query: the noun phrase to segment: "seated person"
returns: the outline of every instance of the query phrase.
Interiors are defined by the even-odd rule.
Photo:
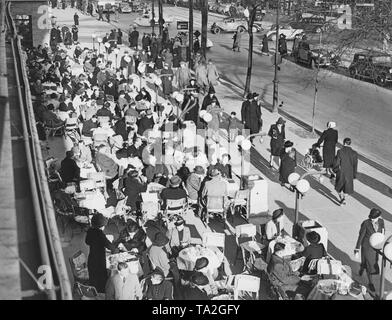
[[[133,141],[133,144],[128,147],[127,150],[127,156],[132,158],[135,157],[142,158],[143,142],[141,138],[136,136],[135,137]]]
[[[189,285],[185,286],[183,290],[183,296],[184,300],[209,300],[208,294],[207,293],[204,289],[209,283],[208,279],[205,275],[200,272],[196,272],[191,276],[190,280]]]
[[[140,254],[144,252],[147,248],[145,243],[146,235],[144,231],[137,223],[132,220],[128,220],[126,226],[120,233],[119,237],[113,244],[116,246],[120,244],[124,246],[127,251],[131,251],[133,249],[137,249]]]
[[[311,260],[315,259],[319,259],[327,256],[327,253],[324,246],[320,241],[321,237],[320,236],[317,232],[313,231],[306,233],[306,236],[307,239],[310,244],[306,247],[305,248],[303,252],[301,252],[301,256],[305,257],[305,261],[302,268],[302,273],[307,274],[315,274],[317,273],[317,269],[311,270],[309,270],[309,264]]]
[[[54,106],[53,104],[49,104],[45,110],[41,113],[41,118],[42,120],[46,126],[52,128],[56,128],[61,126],[65,124],[65,121],[62,121],[54,112]]]
[[[163,201],[164,207],[166,207],[167,200],[172,200],[187,199],[187,195],[185,190],[181,188],[180,187],[180,186],[182,182],[181,178],[177,176],[174,176],[170,179],[169,184],[169,188],[166,188],[162,190],[160,196]]]
[[[186,188],[188,192],[189,199],[194,203],[197,203],[202,183],[202,182],[204,178],[205,172],[204,168],[200,166],[196,166],[193,173],[189,175],[189,176],[186,181]]]
[[[202,257],[197,259],[195,264],[193,276],[196,273],[200,273],[207,277],[208,281],[208,285],[205,286],[205,290],[208,295],[210,296],[217,295],[218,293],[218,288],[215,283],[214,276],[211,271],[208,267],[209,263],[209,261],[206,257]]]
[[[98,126],[97,122],[97,118],[95,115],[91,117],[92,118],[83,122],[82,133],[82,135],[88,137],[92,138],[93,136],[93,130],[97,128]]]
[[[141,202],[141,198],[140,193],[145,192],[147,188],[145,181],[143,181],[139,174],[139,172],[135,170],[133,170],[129,172],[124,184],[125,189],[124,190],[124,195],[128,197],[127,200],[126,205],[131,207],[131,211],[132,210],[136,211],[138,208],[138,203]]]
[[[272,216],[272,220],[268,221],[266,224],[265,229],[266,237],[268,241],[271,241],[275,239],[279,236],[281,236],[284,229],[283,219],[284,215],[283,209],[279,208],[274,211]]]
[[[80,169],[75,160],[73,151],[68,151],[67,150],[65,159],[63,159],[61,163],[61,167],[59,171],[61,177],[64,183],[77,182],[81,181],[80,180]]]
[[[146,288],[145,298],[148,300],[173,300],[173,287],[172,283],[165,279],[164,272],[157,266],[152,273],[150,278],[147,279],[145,284]]]
[[[202,202],[203,206],[207,206],[207,200],[211,208],[217,208],[217,209],[221,207],[222,199],[223,197],[223,206],[225,211],[228,204],[228,196],[227,183],[223,180],[219,171],[214,168],[211,172],[210,177],[211,175],[211,180],[205,182],[204,186],[202,190]]]
[[[117,272],[109,278],[106,284],[105,291],[106,296],[106,300],[141,300],[142,296],[142,289],[140,285],[138,277],[135,273],[131,273],[127,263],[123,262],[119,262],[117,266]]]
[[[97,117],[109,117],[109,120],[111,120],[113,119],[113,115],[110,109],[110,103],[106,101],[101,109],[97,110],[97,114],[96,112]]]
[[[169,242],[172,253],[173,256],[177,257],[179,252],[190,244],[191,238],[190,230],[189,228],[185,226],[185,222],[183,218],[182,217],[178,217],[176,222],[173,224],[175,224],[175,228],[171,229],[170,240]]]
[[[270,276],[272,284],[281,287],[284,292],[289,295],[293,297],[296,293],[306,297],[309,291],[310,291],[305,282],[301,281],[301,279],[298,274],[292,270],[289,260],[283,258],[281,254],[285,248],[285,244],[281,243],[276,243],[274,247],[274,252],[268,265],[267,270]]]

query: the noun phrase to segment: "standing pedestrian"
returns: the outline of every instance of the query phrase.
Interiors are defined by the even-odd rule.
[[[150,39],[149,34],[143,33],[143,36],[141,41],[142,43],[142,48],[144,51],[148,51],[150,46]],[[132,40],[128,41],[131,42],[131,41]]]
[[[293,43],[291,55],[295,58],[296,58],[298,54],[299,44],[301,40],[300,41],[300,37],[297,33],[297,35],[295,35],[295,40],[294,38]]]
[[[115,248],[113,244],[108,240],[106,236],[103,232],[103,230],[107,224],[107,220],[102,214],[98,213],[93,216],[91,220],[91,228],[87,232],[85,242],[89,247],[88,263],[87,264],[89,276],[89,284],[95,287],[98,292],[103,293],[105,292],[105,287],[108,276],[106,265],[106,248],[114,252]]]
[[[249,103],[248,102],[247,107],[244,111],[245,115],[245,128],[250,130],[250,134],[254,134],[259,133],[260,129],[261,129],[262,123],[261,115],[262,115],[260,106],[257,100],[259,95],[260,94],[254,93],[250,95],[246,98],[250,98]],[[252,142],[254,138],[250,138],[251,142]]]
[[[361,250],[361,263],[359,273],[360,277],[366,269],[367,276],[369,281],[369,289],[374,292],[375,290],[373,279],[374,275],[378,275],[380,272],[378,263],[379,255],[377,251],[372,247],[370,243],[370,236],[376,232],[380,233],[385,234],[385,226],[384,221],[381,217],[381,210],[374,208],[372,208],[369,215],[367,220],[363,221],[361,225],[358,238],[354,252],[355,256],[358,258],[359,254],[359,250]]]
[[[204,61],[196,67],[195,71],[196,75],[197,83],[201,90],[201,94],[202,92],[204,94],[209,86],[208,78],[207,73],[207,67]]]
[[[119,30],[118,28],[117,33],[117,43],[118,45],[122,45],[123,44],[122,39],[123,34],[120,28]]]
[[[98,16],[98,21],[104,21],[103,14],[103,6],[98,6],[97,10]]]
[[[161,72],[161,76],[163,92],[164,96],[166,97],[173,93],[172,78],[173,80],[173,72],[168,63],[167,62],[163,62],[163,68]]]
[[[235,51],[236,51],[236,48],[239,53],[240,49],[240,43],[242,35],[242,34],[239,30],[238,28],[237,30],[233,36],[233,45],[232,50]]]
[[[78,43],[78,28],[74,25],[72,28],[72,35],[73,43],[76,44]]]
[[[279,117],[279,118],[275,124],[272,124],[268,133],[268,134],[271,138],[270,145],[270,153],[271,151],[270,160],[270,168],[274,167],[273,166],[273,163],[274,157],[278,157],[278,161],[280,166],[280,157],[283,147],[284,149],[285,135],[285,123],[286,121],[281,117]]]
[[[77,26],[79,25],[79,17],[76,11],[73,17],[74,21],[74,25]]]
[[[280,37],[278,43],[278,50],[280,54],[282,57],[286,55],[287,55],[287,47],[286,36],[284,34],[280,34]]]
[[[289,183],[288,178],[291,173],[295,172],[296,164],[297,166],[296,159],[296,153],[295,149],[291,149],[288,151],[283,153],[281,159],[279,170],[279,180],[281,184],[281,186],[289,185],[289,190],[293,190]],[[292,142],[288,141],[286,141],[291,143],[291,147],[292,146]]]
[[[176,85],[180,91],[181,90],[184,89],[187,84],[188,84],[191,77],[191,73],[188,67],[186,62],[182,61],[180,63],[180,67],[181,68],[177,69],[175,76],[175,81]]]
[[[218,84],[219,74],[215,65],[211,59],[208,60],[207,69],[207,74],[209,85],[210,86],[208,87],[215,86]]]
[[[137,49],[138,45],[139,32],[137,31],[136,26],[133,26],[133,30],[129,33],[129,46],[132,48]]]
[[[357,153],[351,147],[351,139],[346,137],[343,141],[343,149],[338,150],[337,154],[335,158],[333,169],[336,174],[335,190],[338,192],[340,200],[340,205],[346,204],[345,197],[346,199],[346,195],[354,193],[354,185],[353,180],[356,179],[358,162],[358,157]]]
[[[265,33],[262,39],[262,48],[261,50],[263,55],[266,54],[264,55],[269,55],[269,49],[268,38],[266,34]]]
[[[327,122],[327,130],[324,130],[318,141],[314,145],[314,147],[319,147],[323,142],[323,167],[326,168],[326,173],[329,174],[331,179],[335,177],[335,176],[332,170],[333,165],[336,154],[336,145],[338,141],[338,131],[333,128],[337,127],[335,122]]]

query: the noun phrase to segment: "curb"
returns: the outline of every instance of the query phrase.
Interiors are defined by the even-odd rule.
[[[391,177],[392,177],[392,170],[377,162],[358,152],[358,159],[367,164],[381,172]],[[311,126],[307,123],[291,115],[284,110],[278,109],[278,113],[285,117],[295,124],[299,126],[309,132],[311,132]],[[221,84],[229,88],[231,86],[238,88],[236,89],[245,90],[242,87],[226,79],[222,79]],[[262,105],[263,108],[268,111],[271,112],[270,108],[266,105]],[[322,133],[319,129],[315,129],[316,134],[321,135]],[[339,148],[343,148],[342,144],[338,142],[337,145]]]

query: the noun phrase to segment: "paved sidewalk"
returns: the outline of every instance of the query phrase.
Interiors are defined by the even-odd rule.
[[[329,235],[328,251],[335,258],[352,267],[354,277],[366,284],[367,280],[364,275],[361,280],[358,274],[359,264],[354,260],[353,251],[361,222],[366,219],[371,207],[378,207],[382,209],[388,235],[392,229],[392,211],[388,209],[392,204],[392,193],[389,186],[392,185],[392,178],[378,170],[360,161],[358,178],[355,182],[355,194],[348,199],[348,205],[340,207],[336,203],[336,194],[333,186],[326,178],[323,184],[313,178],[308,178],[312,188],[301,201],[300,208],[300,219],[315,219],[328,229]],[[256,148],[251,151],[252,172],[260,174],[269,182],[269,207],[271,212],[278,207],[284,208],[289,221],[285,229],[290,232],[294,218],[294,194],[279,185],[277,170],[271,170],[268,166],[269,152],[269,138],[265,138],[261,144],[256,138]],[[226,83],[215,88],[218,97],[227,114],[234,110],[240,116],[242,90]],[[316,140],[308,138],[308,133],[293,122],[287,121],[286,126],[286,137],[295,143],[295,148],[300,152],[299,163],[301,158]],[[113,27],[107,23],[93,21],[88,17],[81,15],[80,20],[81,26],[79,36],[83,47],[92,47],[91,34],[97,30],[96,24],[106,24],[108,31]],[[268,131],[270,125],[277,120],[279,114],[274,114],[263,108],[263,131]],[[392,279],[391,270],[387,267],[387,277],[386,290],[392,290],[391,283]],[[64,14],[59,17],[65,19],[58,24],[70,24],[72,20],[71,9],[68,16]],[[230,148],[234,162],[238,160],[238,152],[232,151],[236,148]],[[297,167],[297,172],[304,173],[303,169]],[[352,148],[356,149],[355,142]],[[378,286],[378,280],[374,285]]]

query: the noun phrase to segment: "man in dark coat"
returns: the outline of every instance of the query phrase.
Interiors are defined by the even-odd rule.
[[[155,123],[152,117],[152,110],[150,109],[148,109],[145,116],[138,120],[138,124],[137,122],[138,128],[138,133],[139,135],[143,135],[147,130],[152,129]]]
[[[133,48],[137,49],[138,45],[139,32],[136,30],[136,26],[134,26],[132,31],[129,34],[129,45],[132,49]]]
[[[165,96],[166,97],[171,94],[173,93],[172,79],[173,75],[173,70],[170,68],[168,63],[164,62],[163,64],[163,68],[161,72],[161,77],[162,83],[163,93]]]
[[[273,163],[274,157],[280,157],[281,153],[282,150],[284,146],[285,138],[285,123],[286,121],[281,117],[280,116],[276,123],[271,125],[268,135],[269,136],[271,137],[270,146],[271,153],[270,160],[270,165],[271,169],[273,167]],[[279,159],[279,164],[280,162],[280,158]]]
[[[242,104],[241,111],[241,119],[242,123],[246,126],[244,127],[247,128],[247,125],[246,125],[249,121],[248,117],[249,111],[248,111],[250,107],[250,103],[253,98],[253,97],[252,93],[248,93],[246,99]]]
[[[357,152],[353,151],[351,147],[351,138],[345,138],[343,142],[343,148],[338,151],[335,160],[333,169],[336,174],[335,190],[339,193],[340,201],[340,205],[346,204],[345,199],[345,195],[354,193],[354,186],[353,181],[356,177],[357,174],[358,158]]]
[[[327,130],[324,130],[317,143],[313,146],[318,147],[323,143],[323,166],[326,170],[327,174],[330,174],[331,178],[335,177],[332,170],[333,165],[336,154],[336,145],[338,141],[338,131],[333,128],[337,125],[333,122],[328,122],[327,126]]]
[[[293,149],[288,152],[286,152],[282,155],[281,160],[279,171],[279,179],[283,187],[285,184],[289,184],[288,178],[291,173],[295,172],[296,162],[295,149],[294,151]],[[292,142],[288,141],[286,141],[291,143],[292,146]]]
[[[252,100],[249,101],[249,103],[244,111],[245,113],[245,128],[250,130],[250,134],[260,133],[259,132],[260,130],[262,125],[261,112],[261,108],[257,100],[258,94],[253,92],[252,96]],[[253,141],[253,138],[251,138],[251,141]]]
[[[207,106],[211,105],[212,101],[212,100],[216,100],[216,104],[219,108],[220,106],[220,104],[218,99],[215,94],[215,91],[212,85],[211,87],[210,85],[209,89],[208,94],[204,97],[202,105],[201,110],[206,110]]]
[[[287,55],[287,47],[286,36],[283,34],[281,34],[278,43],[278,50],[280,54],[282,57],[286,55]]]
[[[103,6],[99,6],[97,10],[98,16],[98,21],[104,21],[103,16]]]
[[[73,18],[74,18],[74,25],[77,26],[79,25],[79,17],[76,11]]]
[[[74,155],[72,151],[67,151],[66,153],[66,157],[61,163],[60,174],[62,179],[64,183],[74,182],[78,182],[80,179],[80,169],[75,160],[74,159]]]
[[[147,189],[147,185],[143,183],[142,182],[139,177],[139,175],[137,171],[132,171],[128,173],[128,176],[125,181],[125,186],[124,195],[128,197],[127,199],[127,203],[125,203],[133,209],[131,210],[136,210],[137,208],[137,203],[141,200],[140,195],[141,192],[145,192]]]
[[[149,50],[151,40],[148,34],[144,33],[141,42],[142,40],[142,48],[144,51],[148,51],[148,48]]]

